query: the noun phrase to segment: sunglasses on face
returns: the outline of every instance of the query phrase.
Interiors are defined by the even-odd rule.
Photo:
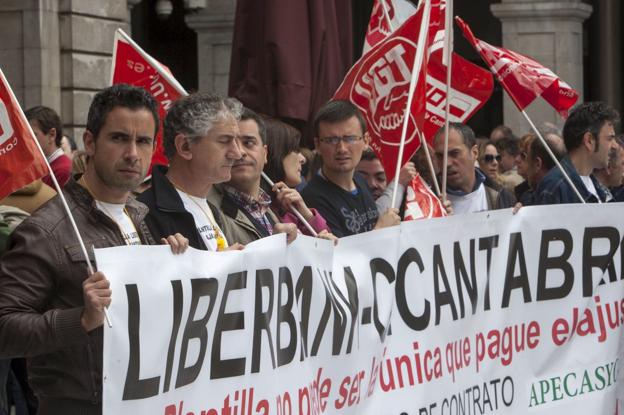
[[[484,155],[483,159],[485,163],[491,163],[495,160],[498,162],[500,162],[502,158],[502,156],[500,155],[495,155],[488,154]]]
[[[323,143],[331,145],[336,145],[341,141],[346,144],[353,144],[357,142],[363,138],[362,136],[344,136],[340,137],[336,136],[332,136],[328,137],[323,137],[318,139]]]

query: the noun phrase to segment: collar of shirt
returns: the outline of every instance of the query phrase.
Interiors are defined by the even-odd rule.
[[[486,178],[485,174],[479,169],[475,167],[475,184],[471,192],[470,193],[474,192],[475,191],[479,188],[479,186],[485,182]],[[464,195],[470,194],[458,189],[456,190],[447,187],[447,193],[456,196],[466,196]]]
[[[259,190],[258,198],[256,199],[245,193],[239,191],[231,186],[225,185],[224,189],[227,193],[238,206],[244,209],[251,214],[255,216],[258,215],[264,216],[271,205],[271,196],[261,188]]]
[[[55,160],[62,156],[64,153],[62,148],[58,148],[57,150],[52,153],[48,158],[47,156],[48,163],[52,163]]]

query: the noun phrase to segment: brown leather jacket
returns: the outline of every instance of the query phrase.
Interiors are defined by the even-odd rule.
[[[11,235],[8,252],[0,259],[0,358],[24,357],[28,359],[29,380],[40,402],[39,414],[101,413],[103,331],[102,327],[87,334],[81,326],[80,319],[83,308],[82,282],[88,276],[86,263],[59,197],[55,196],[21,224]],[[100,248],[123,245],[124,241],[116,224],[95,207],[94,201],[87,191],[75,182],[69,181],[64,193],[93,263],[92,247]],[[126,206],[144,244],[154,244],[153,239],[143,221],[148,209],[139,202],[130,199]]]

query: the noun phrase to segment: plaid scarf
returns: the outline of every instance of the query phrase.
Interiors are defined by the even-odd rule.
[[[261,188],[259,189],[258,200],[254,199],[249,195],[239,191],[231,186],[225,185],[224,190],[238,207],[244,210],[248,213],[261,225],[266,229],[270,236],[273,234],[273,228],[266,214],[270,207],[271,203],[271,196]]]

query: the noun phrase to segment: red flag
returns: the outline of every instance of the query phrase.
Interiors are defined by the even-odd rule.
[[[118,29],[115,34],[111,85],[124,83],[143,88],[152,94],[159,103],[159,115],[161,123],[156,139],[156,146],[150,168],[155,164],[167,165],[168,161],[164,153],[162,142],[162,124],[167,110],[179,97],[188,95],[184,89],[173,77],[167,67],[161,64],[136,45],[122,30]]]
[[[384,71],[380,69],[384,58],[378,61],[383,54],[375,48],[364,55],[353,67],[334,96],[335,99],[348,99],[355,103],[366,116],[370,132],[373,139],[372,146],[382,162],[389,180],[394,176],[400,135],[400,128],[389,131],[384,127],[388,125],[388,113],[392,113],[395,120],[402,118],[401,111],[405,108],[409,81],[409,75],[401,73],[399,79],[385,77]],[[429,35],[431,44],[427,65],[426,86],[426,106],[423,133],[429,142],[444,123],[446,99],[446,65],[442,65],[442,50],[444,35],[444,16],[445,0],[433,3]],[[493,75],[488,71],[463,59],[458,54],[453,54],[452,79],[452,97],[450,105],[451,122],[465,122],[471,117],[486,103],[493,91]],[[398,38],[415,39],[419,27],[420,17],[412,15],[409,27],[397,26],[401,23],[407,25],[408,8],[402,4],[403,0],[377,0],[372,13],[366,40],[367,45],[382,47],[384,52],[396,45]],[[418,104],[414,102],[408,132],[408,143],[403,160],[407,161],[420,145],[419,137],[414,137],[416,121],[423,113],[422,109],[418,110]],[[379,100],[379,95],[391,93],[391,98],[385,100],[381,109],[367,111],[366,97],[353,91],[354,82],[358,82],[366,88],[370,89],[369,96]],[[381,6],[381,1],[386,1],[393,25],[398,30],[389,37],[390,28]],[[411,72],[413,61],[413,52],[402,58],[402,64]],[[397,74],[397,69],[403,66],[391,64],[387,66],[396,68],[390,71]],[[389,46],[387,41],[381,46],[384,40],[396,39]],[[388,106],[391,101],[392,111],[388,110]],[[376,85],[381,85],[381,89],[377,91]],[[408,40],[414,45],[415,40]],[[420,7],[417,13],[422,13]],[[370,58],[376,52],[375,58]],[[381,124],[380,128],[373,127]]]
[[[35,137],[26,118],[23,113],[4,75],[0,69],[0,199],[41,177],[49,173],[44,157],[37,145]]]
[[[406,0],[375,0],[365,38],[363,54],[367,52],[380,42],[382,41],[405,22],[414,12],[416,8],[413,4]]]
[[[466,38],[478,52],[520,110],[524,110],[536,97],[541,95],[563,118],[567,117],[567,111],[578,99],[578,93],[549,69],[543,66],[531,58],[510,50],[493,46],[475,37],[470,28],[462,19],[456,16],[456,21]]]
[[[371,140],[371,146],[378,156],[384,168],[389,181],[394,177],[397,161],[402,165],[418,150],[423,129],[425,108],[425,71],[427,54],[425,54],[422,68],[412,68],[417,48],[416,42],[423,18],[425,2],[421,2],[417,12],[392,34],[367,53],[353,66],[332,98],[350,100],[358,107],[366,119]],[[416,71],[418,76],[411,108],[407,111],[408,123],[403,159],[399,162],[398,154],[412,71]],[[431,19],[436,25],[439,18],[439,0],[431,8]],[[426,44],[422,46],[427,50],[432,38],[432,31],[428,30]]]
[[[492,73],[466,60],[454,52],[452,56],[451,99],[449,106],[449,121],[465,123],[469,119],[488,101],[493,91],[494,83]],[[431,48],[427,69],[427,97],[424,133],[427,140],[431,145],[435,133],[444,125],[446,98],[447,100],[446,87],[447,66],[442,63],[443,51],[443,37],[444,31],[442,27],[436,35],[435,41]]]
[[[405,209],[404,220],[410,220],[427,219],[435,217],[442,217],[447,216],[446,211],[438,198],[424,182],[420,175],[417,174],[412,180],[410,184],[407,188],[407,193],[405,203]]]

